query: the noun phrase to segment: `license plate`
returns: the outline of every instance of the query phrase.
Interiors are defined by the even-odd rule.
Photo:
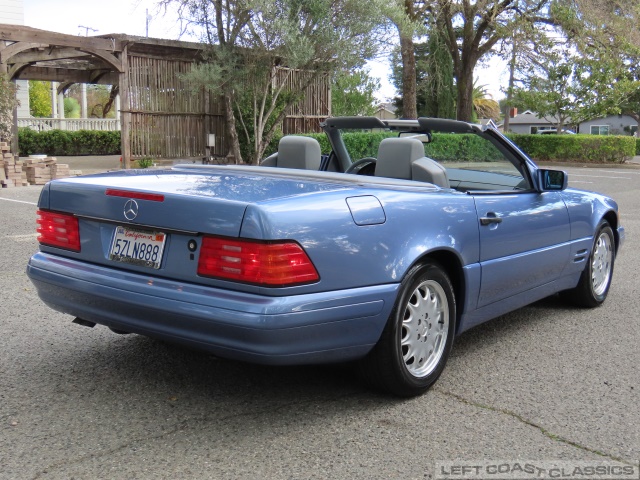
[[[112,260],[139,266],[150,267],[156,269],[160,268],[166,238],[166,234],[162,232],[133,229],[128,227],[121,226],[117,226],[112,241],[109,258]]]

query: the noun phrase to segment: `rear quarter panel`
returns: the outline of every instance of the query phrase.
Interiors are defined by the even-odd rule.
[[[324,291],[400,282],[407,271],[420,257],[434,250],[446,250],[454,252],[462,266],[477,262],[479,254],[478,224],[473,199],[469,196],[445,191],[429,192],[414,192],[374,189],[354,189],[350,191],[326,192],[320,197],[313,195],[267,202],[248,206],[241,232],[242,237],[260,239],[295,239],[304,247],[319,272],[321,279],[317,284],[293,288],[298,292]],[[384,210],[385,223],[370,225],[356,225],[346,199],[365,195],[373,196],[378,199]],[[276,295],[292,294],[291,289],[281,289]]]

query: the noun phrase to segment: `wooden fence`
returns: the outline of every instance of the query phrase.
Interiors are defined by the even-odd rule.
[[[170,158],[204,157],[207,137],[209,133],[215,134],[216,144],[211,153],[214,156],[225,156],[227,152],[224,137],[224,123],[220,105],[216,96],[205,95],[204,90],[195,88],[184,76],[193,68],[194,63],[190,61],[180,61],[129,55],[129,110],[131,114],[131,155],[135,158],[145,157]],[[209,102],[205,101],[207,97],[212,97]]]

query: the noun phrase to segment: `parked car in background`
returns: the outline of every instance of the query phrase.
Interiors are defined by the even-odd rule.
[[[543,130],[538,130],[536,133],[540,135],[560,134],[559,133],[557,129],[541,129]],[[570,130],[565,129],[561,129],[561,134],[575,134],[575,132]]]
[[[38,205],[38,250],[26,269],[42,300],[52,308],[75,317],[75,322],[87,326],[104,325],[119,333],[136,333],[201,348],[226,358],[273,365],[307,364],[355,361],[363,376],[376,386],[400,396],[419,395],[435,382],[444,368],[457,335],[492,318],[559,292],[582,307],[597,307],[605,301],[612,281],[615,257],[625,237],[616,202],[605,195],[569,188],[566,172],[540,168],[497,130],[457,121],[427,118],[384,121],[374,117],[330,118],[322,125],[333,151],[323,157],[316,139],[286,135],[275,153],[260,166],[178,165],[170,168],[124,171],[51,181],[43,188]],[[371,141],[353,137],[353,132],[367,132]]]

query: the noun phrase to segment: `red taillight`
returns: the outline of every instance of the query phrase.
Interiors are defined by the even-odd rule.
[[[37,215],[37,225],[38,241],[42,244],[71,250],[80,252],[80,243],[79,226],[77,218],[70,214],[57,213],[46,211],[38,210]]]
[[[140,192],[126,190],[108,189],[105,191],[105,195],[110,196],[122,197],[126,198],[147,200],[151,201],[164,202],[164,195],[160,194],[155,194]]]
[[[289,241],[271,243],[237,240],[214,237],[203,237],[198,264],[198,275],[276,287],[289,286],[317,281],[319,276],[312,262],[299,244]]]

